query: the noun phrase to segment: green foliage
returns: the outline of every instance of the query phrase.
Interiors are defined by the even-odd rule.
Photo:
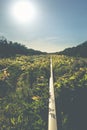
[[[75,47],[70,48],[66,48],[64,51],[58,52],[58,54],[62,55],[60,54],[70,56],[81,57],[87,58],[87,41],[85,41],[85,42]]]
[[[49,88],[50,66],[50,62],[49,57],[47,54],[46,56],[42,55],[36,56],[17,56],[14,58],[6,58],[0,59],[0,129],[3,130],[47,130],[48,128],[48,110],[49,92]],[[86,119],[87,115],[86,113],[87,109],[87,105],[86,101],[87,97],[87,59],[81,58],[77,58],[69,57],[62,55],[52,55],[53,63],[54,85],[55,89],[56,105],[57,110],[58,128],[60,130],[80,130],[85,129],[87,128],[86,123]]]
[[[53,55],[53,60],[54,78],[54,83],[56,99],[57,113],[58,120],[58,124],[59,130],[80,130],[85,129],[87,128],[86,124],[86,120],[87,114],[86,115],[87,105],[86,99],[87,97],[87,59],[82,58],[78,58],[68,57],[63,55],[59,56],[60,55],[55,55],[54,57]]]
[[[0,126],[1,130],[38,130],[43,128],[43,130],[47,129],[47,122],[48,118],[47,114],[48,110],[48,100],[49,94],[48,90],[49,76],[49,56],[18,56],[14,58],[0,59],[0,63],[1,68],[0,75]]]
[[[14,43],[11,41],[8,42],[7,39],[3,38],[1,38],[0,41],[0,58],[15,57],[13,56],[20,55],[36,55],[47,54],[40,51],[37,51],[32,49],[28,49],[28,48],[21,44],[16,42]]]

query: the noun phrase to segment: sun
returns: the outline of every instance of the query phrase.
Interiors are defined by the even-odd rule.
[[[15,3],[14,4],[11,9],[11,13],[13,17],[15,20],[16,21],[19,23],[24,23],[22,24],[27,23],[28,23],[32,21],[36,16],[36,13],[34,5],[28,1],[26,1],[22,0],[24,1],[19,1]]]

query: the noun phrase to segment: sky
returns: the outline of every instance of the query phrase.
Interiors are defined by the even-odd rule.
[[[23,0],[25,1],[29,1],[32,5],[34,9],[35,13],[32,20],[28,21],[26,24],[24,23],[19,22],[17,18],[16,20],[14,17],[14,14],[12,9],[17,2],[20,1],[24,1],[22,0],[0,0],[0,36],[4,36],[5,37],[10,41],[17,42],[23,44],[29,48],[33,48],[33,49],[42,51],[47,52],[57,52],[62,50],[68,47],[76,46],[81,43],[82,43],[87,40],[87,0]]]

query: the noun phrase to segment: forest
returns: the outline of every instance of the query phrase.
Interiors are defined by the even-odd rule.
[[[37,55],[45,54],[47,53],[43,52],[36,50],[27,48],[26,46],[22,44],[17,42],[9,41],[4,37],[2,37],[4,36],[0,37],[0,58],[4,58],[13,57],[17,55]]]
[[[87,41],[84,42],[74,47],[63,49],[65,50],[55,53],[57,54],[71,56],[78,57],[82,57],[86,58],[87,56]]]
[[[38,55],[32,56],[16,55],[18,56],[7,58],[1,58],[0,61],[0,130],[48,130],[48,112],[49,90],[50,67],[50,55]],[[62,55],[52,55],[53,65],[54,84],[55,94],[56,104],[57,118],[58,130],[83,130],[87,128],[86,122],[87,118],[87,101],[86,103],[87,95],[87,58],[75,57],[70,57]]]

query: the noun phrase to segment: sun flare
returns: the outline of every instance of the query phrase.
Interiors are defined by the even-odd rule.
[[[20,23],[24,23],[31,22],[36,16],[36,12],[35,8],[33,4],[27,1],[19,1],[15,3],[14,4],[11,10],[12,15],[15,20]]]

